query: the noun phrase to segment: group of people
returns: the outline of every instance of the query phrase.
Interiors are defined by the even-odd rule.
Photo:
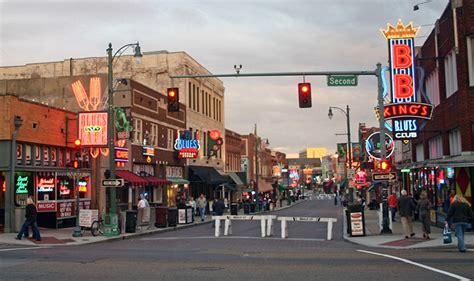
[[[206,218],[206,208],[208,203],[206,198],[204,194],[201,194],[199,198],[196,201],[192,196],[190,197],[187,205],[192,207],[194,214],[198,214],[203,222]],[[225,204],[223,200],[218,197],[216,197],[213,203],[212,208],[214,214],[217,215],[223,215],[223,214],[225,210]]]
[[[398,211],[406,239],[416,236],[413,230],[412,220],[415,212],[417,212],[422,226],[423,238],[430,239],[430,235],[431,231],[430,226],[430,210],[433,208],[425,190],[420,193],[420,199],[415,203],[412,197],[408,196],[406,190],[402,190],[400,198],[396,197],[395,193],[393,193],[387,198],[388,205],[391,211],[391,217],[392,221],[395,221],[396,213]],[[445,223],[448,227],[454,225],[455,233],[458,240],[458,250],[461,252],[466,252],[466,247],[464,241],[464,234],[467,227],[472,220],[473,214],[470,203],[460,194],[456,194],[451,197],[450,205],[447,212]]]

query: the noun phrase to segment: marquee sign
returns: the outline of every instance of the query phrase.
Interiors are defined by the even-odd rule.
[[[367,138],[365,147],[367,152],[369,156],[375,159],[380,160],[381,158],[381,149],[380,136],[380,132],[374,132]],[[394,143],[393,139],[389,134],[385,133],[385,142],[386,154],[386,158],[388,158],[393,154],[394,150]]]
[[[181,131],[183,132],[178,131],[176,141],[175,139],[174,149],[178,151],[178,158],[197,158],[200,147],[199,134],[199,132],[196,132],[194,137],[193,139],[193,135],[191,131]]]
[[[108,116],[107,112],[93,111],[87,112],[78,112],[78,127],[79,131],[78,135],[80,140],[83,147],[108,147],[107,139],[108,140],[107,128]]]
[[[393,120],[392,130],[395,139],[407,140],[418,137],[419,119],[430,119],[433,109],[433,105],[417,102],[416,86],[415,49],[414,38],[421,27],[414,27],[411,22],[406,26],[399,19],[396,26],[388,25],[386,30],[381,29],[382,34],[388,40],[390,68],[391,92],[391,103],[384,106],[384,117],[388,120]]]

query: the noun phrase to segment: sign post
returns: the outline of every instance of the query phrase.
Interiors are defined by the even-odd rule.
[[[102,180],[102,186],[105,187],[123,187],[124,185],[124,180],[122,179],[105,179],[107,180]]]
[[[372,176],[373,181],[393,181],[397,179],[397,174],[394,172],[391,172],[387,173],[373,173]]]
[[[358,76],[356,75],[328,75],[327,78],[327,86],[357,86],[358,84]]]

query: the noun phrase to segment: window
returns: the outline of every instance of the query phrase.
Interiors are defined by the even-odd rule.
[[[457,155],[461,154],[462,150],[461,143],[461,137],[460,130],[458,129],[456,129],[449,132],[449,143],[450,155]]]
[[[415,149],[416,151],[416,161],[419,162],[424,161],[424,148],[423,143],[419,143],[421,144],[417,144]]]
[[[192,109],[195,110],[196,110],[196,87],[193,83],[193,87],[191,88],[193,88],[192,93],[193,91],[192,100]]]
[[[474,37],[467,37],[467,51],[468,61],[469,81],[469,86],[474,86]]]
[[[458,90],[457,77],[456,60],[456,56],[454,50],[452,50],[445,58],[444,62],[445,66],[445,70],[446,90],[446,96],[447,98],[453,94]]]
[[[133,129],[134,127],[133,136],[133,142],[136,143],[141,144],[143,139],[142,130],[143,130],[142,125],[142,120],[137,118],[134,118],[133,121]]]
[[[199,93],[200,89],[201,88],[197,87],[197,94],[196,92],[197,99],[197,103],[196,101],[197,105],[197,110],[199,113],[200,109],[200,97]]]
[[[191,84],[192,85],[190,81],[188,84],[188,108],[191,108],[192,96],[192,88]]]
[[[443,155],[442,138],[440,135],[429,140],[428,145],[429,143],[429,159],[434,159],[441,158]]]
[[[165,148],[170,149],[172,150],[174,145],[174,131],[171,129],[167,129],[167,147]]]
[[[158,125],[156,124],[151,124],[150,142],[151,145],[154,146],[158,146]]]
[[[201,94],[202,94],[201,98],[202,104],[202,113],[205,114],[205,97],[204,90],[202,90]]]
[[[439,77],[438,70],[437,68],[432,72],[430,74],[425,81],[426,92],[429,99],[430,99],[430,103],[436,106],[440,104],[439,89]]]

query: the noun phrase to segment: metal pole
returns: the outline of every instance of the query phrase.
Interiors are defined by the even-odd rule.
[[[375,71],[311,71],[309,72],[287,72],[265,73],[241,73],[235,74],[237,73],[227,74],[207,74],[191,75],[193,74],[187,75],[180,75],[170,76],[170,78],[177,78],[175,79],[184,78],[196,78],[219,77],[259,77],[282,76],[316,76],[339,75],[362,75],[372,76],[376,75]]]
[[[254,129],[255,137],[255,157],[256,175],[255,173],[256,179],[256,193],[255,199],[256,197],[255,204],[256,204],[255,209],[257,210],[258,206],[259,208],[258,199],[258,186],[259,188],[258,179],[259,175],[258,166],[258,143],[257,128],[257,124],[255,124],[255,131]]]
[[[109,163],[110,179],[116,179],[115,158],[114,160],[115,151],[114,116],[113,99],[113,64],[112,45],[110,42],[107,50],[108,58],[108,119],[108,123],[109,153]],[[116,191],[114,187],[110,187],[110,214],[116,214]]]
[[[351,153],[352,155],[351,141],[350,122],[350,109],[348,104],[346,107],[347,131],[347,147],[348,145],[347,153],[348,153],[347,158],[348,166],[347,164],[347,169],[352,169],[352,162]],[[350,190],[349,185],[349,174],[347,170],[346,174],[346,187],[350,192],[351,200],[353,203],[354,197],[353,190]]]
[[[79,178],[80,170],[78,171],[74,171],[74,182],[75,186],[76,204],[75,210],[76,216],[76,225],[73,231],[72,237],[80,237],[82,236],[81,231],[81,229],[79,225],[79,212],[80,214],[79,207],[79,202],[80,204],[79,195]],[[82,160],[81,163],[80,165],[82,166]],[[81,159],[82,159],[82,155],[81,154]]]
[[[380,136],[379,136],[381,148],[381,152],[380,159],[382,160],[386,159],[385,131],[384,107],[383,86],[382,78],[383,72],[380,63],[377,63],[376,73],[377,77],[378,87],[378,96],[379,118]],[[382,227],[381,234],[391,234],[392,232],[389,226],[390,222],[389,223],[388,205],[387,200],[388,194],[387,185],[384,183],[382,183],[382,198],[383,202],[382,207],[382,213],[383,217],[382,222]]]
[[[12,135],[11,149],[10,158],[10,171],[9,184],[6,190],[5,195],[5,230],[4,228],[5,233],[9,233],[14,232],[13,220],[14,212],[13,213],[14,207],[13,197],[14,195],[15,169],[16,163],[16,142],[18,130],[16,128]]]

